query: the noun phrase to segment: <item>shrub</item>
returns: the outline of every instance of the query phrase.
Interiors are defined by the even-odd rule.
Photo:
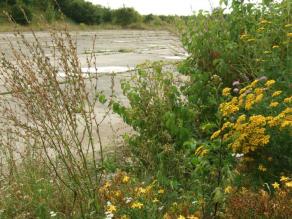
[[[68,16],[74,21],[78,23],[83,23],[92,25],[93,24],[100,24],[102,16],[102,9],[96,6],[93,6],[92,3],[88,2],[80,1],[75,0],[68,4],[70,5],[66,7],[64,13]]]
[[[225,85],[230,85],[235,80],[240,80],[245,81],[252,80],[264,74],[272,78],[278,78],[283,81],[288,79],[287,72],[289,65],[291,69],[291,51],[288,46],[289,38],[287,35],[288,29],[284,26],[289,24],[289,14],[291,14],[291,7],[289,7],[289,1],[283,1],[280,3],[274,3],[271,0],[270,3],[264,3],[259,6],[249,3],[239,3],[239,1],[234,0],[232,1],[225,1],[231,4],[232,10],[230,14],[224,14],[224,9],[216,9],[210,14],[206,14],[201,12],[194,17],[184,35],[183,40],[186,47],[191,55],[188,61],[190,65],[195,66],[201,71],[207,74],[218,75],[222,78]]]
[[[141,19],[141,17],[137,11],[136,11],[132,8],[124,8],[126,7],[118,9],[113,12],[114,20],[115,23],[119,25],[126,26],[132,23],[135,23],[140,21]]]
[[[22,25],[26,25],[30,23],[33,17],[31,10],[28,7],[24,5],[18,6],[20,5],[14,5],[11,9],[11,16],[15,22]]]
[[[150,172],[164,176],[168,176],[172,180],[177,181],[185,179],[185,174],[188,163],[184,142],[192,138],[192,128],[194,117],[194,112],[185,105],[179,89],[175,83],[174,76],[172,73],[164,71],[159,63],[150,66],[151,70],[147,70],[139,69],[130,81],[123,81],[122,86],[123,92],[129,100],[129,106],[124,106],[117,103],[114,105],[114,109],[124,120],[128,124],[137,132],[127,138],[127,142],[130,146],[135,157],[139,160],[143,167]]]

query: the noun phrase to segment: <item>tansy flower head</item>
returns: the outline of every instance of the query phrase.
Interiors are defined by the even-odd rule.
[[[270,102],[270,107],[276,107],[280,104],[277,102],[272,102],[271,104]]]
[[[272,97],[274,97],[278,96],[283,92],[281,91],[275,91],[272,95]]]
[[[231,91],[231,88],[224,88],[222,92],[222,95],[225,96],[229,96]]]
[[[264,84],[268,87],[269,87],[273,85],[274,83],[275,85],[275,80],[269,80]]]
[[[289,103],[292,102],[292,96],[285,98],[284,101],[285,103]]]
[[[220,135],[221,131],[222,130],[217,130],[219,131],[214,132],[210,138],[212,140],[216,138]]]

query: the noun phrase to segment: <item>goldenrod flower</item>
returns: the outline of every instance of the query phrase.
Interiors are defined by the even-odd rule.
[[[262,94],[259,94],[257,97],[256,95],[255,102],[258,103],[262,100],[264,95]]]
[[[278,96],[283,92],[281,91],[275,91],[272,95],[272,97],[274,97]]]
[[[245,108],[246,110],[250,110],[254,104],[255,102],[255,95],[253,94],[248,94],[246,98]]]
[[[270,107],[276,107],[280,104],[277,102],[272,102],[271,104],[270,102]]]
[[[144,204],[140,202],[136,201],[137,202],[132,203],[131,208],[136,209],[140,209],[144,207]]]
[[[250,85],[251,88],[252,86],[252,88],[256,86],[259,81],[259,79],[258,81],[257,79],[253,81]]]
[[[275,85],[275,80],[269,80],[264,84],[268,87],[269,87],[273,85],[274,83]]]
[[[237,122],[237,123],[241,123],[245,121],[246,120],[246,116],[244,115],[242,115],[238,117]]]
[[[272,185],[274,189],[279,189],[280,188],[279,185],[280,187],[279,183],[275,182],[272,184]]]
[[[285,98],[284,101],[285,103],[289,103],[292,102],[292,96]]]
[[[223,131],[227,128],[229,128],[233,126],[234,124],[230,122],[225,122],[227,123],[224,123],[221,129]]]
[[[217,130],[219,131],[214,132],[210,138],[211,140],[216,138],[220,135],[221,131],[222,130]]]
[[[222,92],[222,95],[225,96],[229,96],[230,94],[231,88],[224,88]]]
[[[292,128],[292,121],[291,121],[286,120],[282,122],[281,127],[282,128],[286,128],[284,127],[291,126]]]
[[[290,37],[288,38],[292,37],[292,33],[287,33],[287,37]]]

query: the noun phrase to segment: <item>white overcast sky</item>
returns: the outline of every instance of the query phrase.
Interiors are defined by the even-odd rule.
[[[211,7],[219,7],[219,0],[86,0],[93,3],[102,5],[114,9],[122,7],[124,5],[127,7],[134,7],[139,13],[144,14],[148,14],[153,13],[151,14],[168,15],[192,15],[193,11],[206,10],[210,11]]]

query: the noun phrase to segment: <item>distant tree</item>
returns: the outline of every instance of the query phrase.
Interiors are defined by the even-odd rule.
[[[127,26],[127,25],[141,21],[141,16],[137,11],[132,8],[128,8],[124,7],[125,8],[121,8],[114,11],[114,21],[115,23],[123,26]]]
[[[113,14],[111,10],[112,9],[106,8],[103,9],[102,21],[106,23],[111,23],[113,20]]]
[[[153,14],[149,14],[144,16],[144,21],[143,19],[144,23],[149,23],[154,20],[154,15]]]
[[[31,10],[28,7],[24,5],[13,5],[11,9],[11,15],[14,21],[19,24],[24,25],[26,25],[30,23],[33,17]]]

